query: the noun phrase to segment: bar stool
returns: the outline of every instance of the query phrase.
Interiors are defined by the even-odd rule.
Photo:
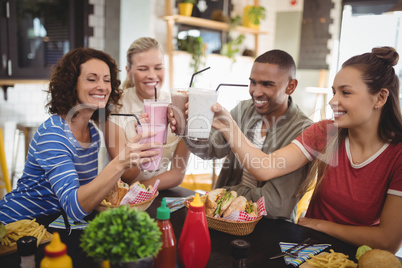
[[[2,179],[4,183],[4,185],[0,185],[0,188],[5,188],[7,192],[7,193],[11,191],[12,188],[8,171],[5,153],[5,149],[4,142],[3,131],[1,127],[0,130],[0,163],[2,172],[2,176],[0,179]]]
[[[15,132],[14,136],[13,147],[12,164],[11,173],[11,183],[13,183],[14,178],[16,171],[17,158],[19,149],[20,136],[24,134],[24,146],[25,152],[24,157],[25,155],[24,162],[26,161],[26,160],[29,148],[29,144],[31,141],[35,133],[39,126],[39,123],[17,123]]]

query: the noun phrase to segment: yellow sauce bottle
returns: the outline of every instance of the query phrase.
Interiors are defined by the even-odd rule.
[[[63,243],[61,242],[60,238],[59,233],[55,232],[53,235],[52,242],[51,240],[50,244],[45,247],[45,256],[42,260],[40,264],[40,268],[55,268],[53,267],[62,268],[73,268],[72,260],[70,256],[67,255],[67,246]]]

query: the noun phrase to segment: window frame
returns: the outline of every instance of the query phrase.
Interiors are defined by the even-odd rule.
[[[16,1],[5,0],[1,0],[0,13],[0,79],[25,80],[33,80],[37,79],[39,80],[48,79],[51,67],[45,67],[41,68],[33,67],[18,67],[18,44],[16,8]],[[70,49],[87,46],[88,35],[89,31],[88,22],[88,0],[71,0],[69,3],[69,8],[68,12],[69,24],[68,26]]]

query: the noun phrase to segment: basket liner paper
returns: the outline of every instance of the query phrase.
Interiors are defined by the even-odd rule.
[[[134,184],[126,194],[122,200],[120,204],[120,205],[131,204],[135,204],[143,202],[153,197],[157,191],[158,186],[160,182],[159,178],[155,183],[152,190],[149,192],[141,187],[137,184]]]
[[[229,215],[225,217],[220,217],[217,215],[213,218],[215,219],[219,219],[236,222],[243,222],[252,221],[260,218],[263,216],[267,215],[267,213],[265,207],[265,199],[263,195],[257,202],[257,207],[258,215],[255,217],[251,216],[245,212],[243,211],[234,211]],[[188,199],[190,200],[186,200],[186,206],[189,207],[189,205],[193,199]]]
[[[257,219],[263,216],[267,215],[267,213],[265,207],[265,200],[263,195],[257,202],[257,207],[258,215],[255,217],[251,216],[244,211],[234,211],[229,215],[225,217],[220,217],[217,215],[213,218],[221,219],[229,221],[240,222],[252,221]]]

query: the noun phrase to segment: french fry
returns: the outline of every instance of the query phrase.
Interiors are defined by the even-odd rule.
[[[103,199],[101,203],[101,205],[108,206],[112,205],[111,202],[109,202],[104,199]]]
[[[8,235],[9,238],[15,241],[17,241],[21,236],[14,233],[12,233]]]
[[[334,252],[331,248],[330,253],[323,255],[319,256],[321,255],[314,256],[310,259],[306,261],[309,264],[315,267],[320,267],[339,268],[356,268],[357,264],[352,261],[348,259],[348,255],[341,253]]]
[[[39,235],[37,239],[37,246],[39,246],[46,232],[46,229],[43,229],[41,233]]]
[[[41,234],[44,228],[44,227],[45,226],[41,225],[37,228],[33,229],[33,231],[31,231],[29,235],[31,235],[37,237]]]
[[[8,237],[4,237],[1,241],[1,244],[4,245],[8,245],[10,242]]]
[[[32,220],[22,220],[11,223],[5,225],[6,230],[6,234],[1,241],[1,245],[12,247],[12,246],[16,245],[16,241],[20,238],[24,236],[33,236],[37,238],[37,242],[38,246],[39,246],[43,239],[51,238],[51,234],[47,232],[47,230],[44,226],[37,223],[35,218]]]

